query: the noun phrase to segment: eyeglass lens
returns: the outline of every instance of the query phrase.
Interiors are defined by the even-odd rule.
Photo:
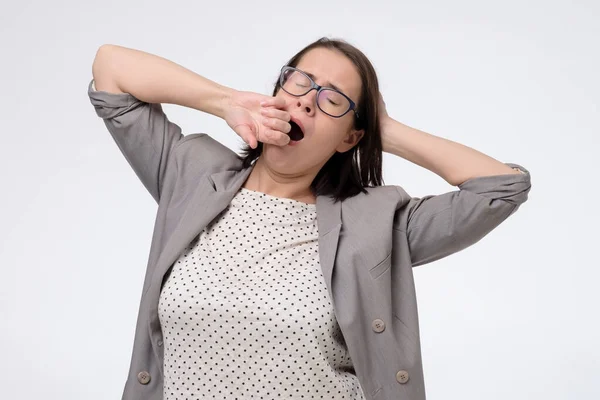
[[[350,107],[350,103],[348,99],[338,92],[330,89],[323,89],[319,94],[317,101],[318,106],[325,112],[333,116],[340,116],[347,112]],[[281,85],[284,90],[292,95],[301,96],[307,93],[311,88],[311,83],[308,77],[300,72],[290,69],[283,72]]]

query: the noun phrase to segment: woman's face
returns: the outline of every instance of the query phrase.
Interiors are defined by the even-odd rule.
[[[350,111],[340,118],[334,118],[324,113],[317,107],[316,98],[317,90],[313,90],[301,97],[296,97],[280,89],[276,96],[285,100],[285,105],[284,109],[290,113],[292,120],[298,121],[303,130],[304,135],[303,139],[293,145],[280,146],[264,144],[263,155],[268,165],[279,173],[294,175],[308,173],[316,175],[321,168],[336,151],[343,152],[350,150],[364,134],[363,130],[358,131],[354,129],[354,112]],[[356,103],[360,102],[361,80],[354,64],[340,52],[323,48],[317,48],[309,51],[302,58],[296,68],[309,74],[318,85],[329,87],[334,86]]]

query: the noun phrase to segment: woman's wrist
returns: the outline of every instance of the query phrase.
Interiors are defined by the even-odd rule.
[[[227,111],[231,105],[232,98],[236,90],[228,87],[216,84],[209,96],[205,94],[203,97],[199,97],[200,104],[196,108],[202,111],[206,112],[222,119],[224,119]]]
[[[393,120],[391,117],[387,116],[382,118],[380,122],[381,134],[382,146],[384,152],[392,153],[394,152],[393,147],[394,143],[393,140],[393,136],[392,132],[394,132],[397,121]]]

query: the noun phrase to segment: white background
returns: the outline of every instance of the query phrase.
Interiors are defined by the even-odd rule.
[[[528,203],[476,245],[443,260],[415,269],[427,394],[429,399],[544,399],[600,399],[599,249],[598,182],[600,34],[600,4],[595,1],[401,1],[387,2],[341,1],[262,2],[228,1],[60,1],[46,2],[41,0],[4,3],[0,15],[0,269],[0,397],[6,399],[120,399],[129,366],[136,318],[157,206],[128,165],[86,96],[93,59],[100,44],[109,43],[136,48],[166,57],[220,83],[239,89],[269,93],[281,66],[299,49],[321,36],[343,37],[364,51],[376,67],[390,115],[407,125],[471,146],[502,161],[520,163],[531,171],[533,185]],[[434,173],[389,154],[384,155],[384,183],[403,186],[413,197],[455,190]],[[184,107],[165,105],[165,112],[188,133],[207,132],[237,152],[242,142],[221,120]]]

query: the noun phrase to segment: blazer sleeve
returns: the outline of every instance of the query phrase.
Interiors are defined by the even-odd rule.
[[[520,170],[521,174],[511,174],[479,177],[468,180],[458,186],[459,190],[437,195],[432,195],[419,198],[409,196],[401,187],[397,186],[402,195],[410,197],[408,202],[397,211],[394,223],[395,229],[406,233],[412,263],[413,267],[435,261],[464,249],[479,241],[513,213],[527,200],[531,187],[531,179],[529,171],[518,164],[506,163],[510,167]]]
[[[88,95],[97,115],[102,119],[119,148],[143,184],[158,204],[160,200],[163,182],[167,172],[167,168],[171,168],[170,163],[174,147],[184,137],[179,126],[169,120],[162,110],[161,104],[152,104],[141,101],[129,93],[112,93],[104,91],[96,91],[93,78],[88,85]]]

